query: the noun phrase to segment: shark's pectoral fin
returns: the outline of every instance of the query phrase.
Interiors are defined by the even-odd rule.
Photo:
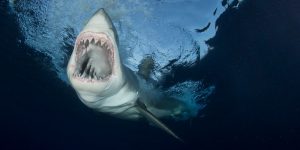
[[[138,74],[146,80],[149,80],[150,79],[150,75],[153,70],[155,66],[155,62],[153,58],[150,56],[146,56],[146,57],[142,59],[140,64],[138,66]]]
[[[158,127],[165,131],[174,137],[182,142],[184,141],[179,137],[170,129],[156,117],[149,111],[147,109],[146,105],[142,102],[138,100],[137,99],[136,106],[136,107],[143,116],[149,120],[147,121],[149,121],[154,124]]]

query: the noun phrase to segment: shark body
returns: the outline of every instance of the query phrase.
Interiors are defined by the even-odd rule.
[[[137,120],[141,118],[145,118],[150,122],[164,130],[175,138],[180,140],[180,138],[158,119],[161,118],[168,117],[181,112],[183,107],[178,101],[174,101],[170,98],[158,93],[155,89],[149,90],[144,89],[141,80],[135,73],[123,65],[119,56],[118,38],[116,30],[111,20],[104,9],[100,9],[94,14],[77,37],[75,44],[74,49],[68,64],[67,71],[68,77],[72,86],[75,90],[80,100],[87,106],[97,111],[112,115],[112,116],[124,119]],[[157,99],[164,99],[166,103],[162,104]],[[168,104],[176,105],[176,107],[169,105]]]

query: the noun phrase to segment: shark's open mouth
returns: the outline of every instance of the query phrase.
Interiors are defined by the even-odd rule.
[[[83,81],[101,81],[109,79],[113,71],[113,62],[114,64],[113,56],[114,48],[112,42],[108,36],[106,34],[102,33],[85,32],[80,35],[79,35],[76,41],[76,55],[75,59],[76,65],[75,70],[73,76]]]

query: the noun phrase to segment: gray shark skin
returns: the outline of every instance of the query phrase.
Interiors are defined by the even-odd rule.
[[[122,64],[119,55],[118,38],[116,30],[111,20],[104,9],[99,9],[92,17],[77,37],[73,52],[68,63],[67,72],[70,83],[75,90],[80,100],[88,107],[100,112],[108,114],[115,117],[131,120],[137,120],[141,118],[145,118],[150,122],[168,133],[177,139],[181,140],[177,135],[158,119],[176,114],[175,112],[180,113],[182,107],[175,107],[171,109],[164,107],[155,101],[154,99],[171,99],[158,93],[154,88],[150,91],[143,88],[142,84],[147,82],[141,82],[142,79],[132,71]]]

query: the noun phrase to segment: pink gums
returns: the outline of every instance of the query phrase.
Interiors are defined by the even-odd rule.
[[[113,75],[115,71],[114,70],[114,54],[115,46],[114,48],[110,38],[106,34],[102,32],[98,33],[90,32],[83,32],[78,35],[75,44],[76,42],[74,49],[76,52],[75,61],[76,63],[79,56],[79,51],[77,51],[77,49],[80,45],[80,42],[88,39],[90,42],[93,38],[96,41],[101,41],[101,43],[105,41],[108,45],[108,49],[110,49],[111,54],[110,52],[109,56],[111,59],[112,74],[111,75],[107,77],[102,80],[88,79],[75,76],[72,77],[82,82],[87,82],[91,83],[102,82],[109,80],[112,75]],[[75,69],[76,67],[76,65],[69,66]]]

